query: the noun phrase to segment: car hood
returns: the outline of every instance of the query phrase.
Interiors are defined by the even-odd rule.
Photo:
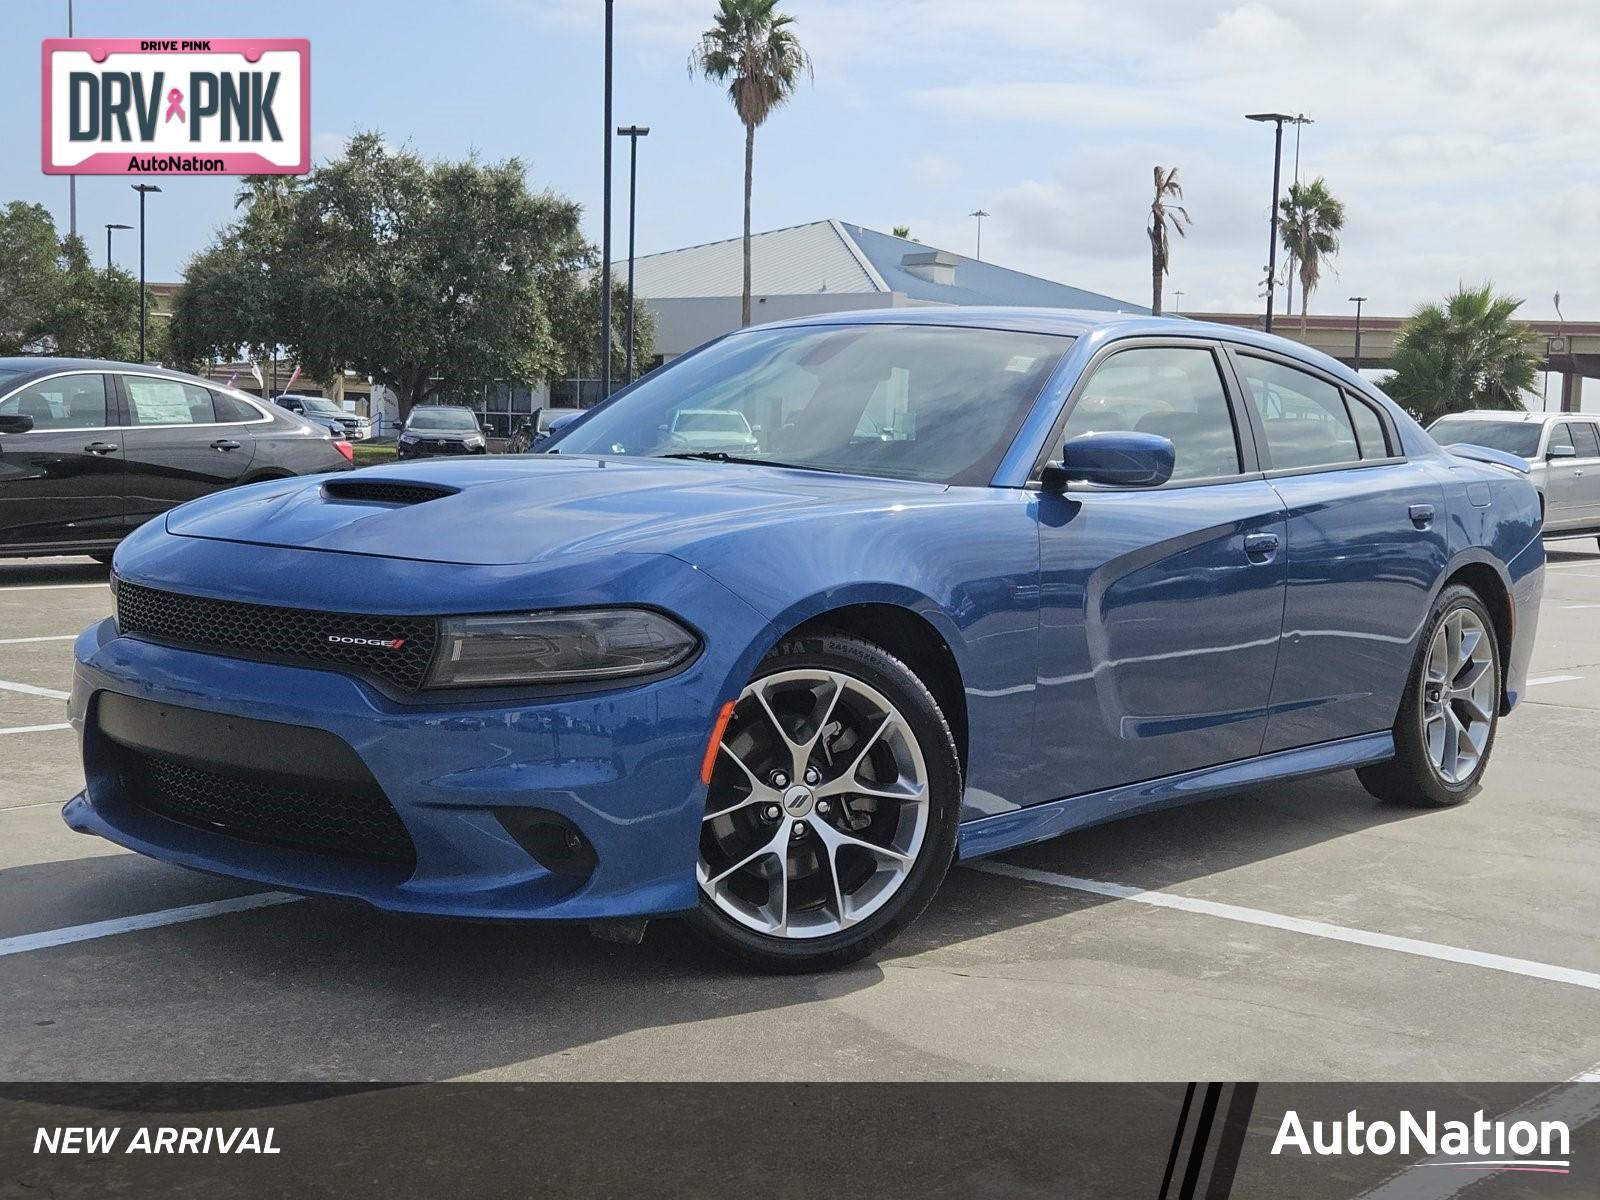
[[[534,454],[468,463],[433,460],[404,466],[375,467],[336,476],[273,481],[191,502],[167,514],[166,531],[185,537],[417,560],[482,565],[532,564],[559,557],[621,552],[670,552],[718,531],[765,523],[827,505],[850,509],[892,504],[903,496],[925,496],[947,490],[938,485],[737,464]],[[454,489],[453,493],[409,505],[337,498],[323,490],[330,481],[342,489],[356,483],[400,482]]]

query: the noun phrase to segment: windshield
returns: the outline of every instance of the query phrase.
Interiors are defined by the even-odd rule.
[[[459,408],[428,408],[413,410],[405,426],[409,430],[444,431],[477,431],[476,417],[468,410]]]
[[[1427,432],[1441,445],[1450,445],[1468,443],[1513,454],[1528,459],[1536,458],[1541,428],[1539,423],[1520,421],[1470,420],[1445,418],[1432,425]]]
[[[301,400],[306,411],[320,416],[341,417],[347,415],[340,407],[332,402],[323,398],[313,397],[305,397]]]
[[[1042,386],[1072,339],[1059,335],[933,326],[869,325],[791,327],[736,334],[646,379],[559,438],[553,452],[650,456],[723,453],[776,464],[956,484],[986,484]]]

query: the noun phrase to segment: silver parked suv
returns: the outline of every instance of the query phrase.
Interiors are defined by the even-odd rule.
[[[1600,534],[1600,416],[1580,413],[1477,410],[1444,416],[1429,426],[1429,434],[1442,445],[1469,443],[1507,452],[1530,460],[1533,481],[1545,500],[1544,536],[1550,538]]]

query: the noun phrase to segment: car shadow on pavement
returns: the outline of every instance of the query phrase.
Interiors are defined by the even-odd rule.
[[[655,922],[641,947],[595,941],[583,927],[447,921],[386,915],[358,904],[311,900],[0,958],[0,983],[11,996],[0,1024],[0,1076],[13,1079],[442,1079],[472,1075],[562,1078],[579,1072],[579,1049],[583,1071],[637,1078],[696,1077],[737,1018],[755,1015],[775,1046],[827,1019],[837,1054],[859,1054],[877,1076],[895,1073],[893,1045],[831,1004],[884,982],[885,972],[963,957],[963,945],[1005,930],[1065,919],[1070,940],[1072,916],[1111,900],[957,868],[928,912],[878,958],[832,975],[772,978],[730,968],[674,922]],[[1293,784],[1256,796],[1231,797],[1091,829],[1005,856],[1035,867],[1147,887],[1181,884],[1381,825],[1429,815],[1372,801],[1347,774]],[[34,930],[236,895],[252,890],[126,854],[14,868],[0,873],[0,897],[34,897],[26,924]],[[672,1028],[672,1037],[635,1037],[639,1032]],[[930,1069],[923,1049],[916,1069]],[[753,1037],[747,1021],[736,1036]]]
[[[0,595],[8,587],[84,583],[89,584],[106,582],[109,576],[110,567],[86,558],[65,561],[46,559],[0,560]]]

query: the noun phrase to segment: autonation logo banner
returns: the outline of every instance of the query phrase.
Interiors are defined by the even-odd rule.
[[[1564,1120],[1525,1120],[1487,1117],[1481,1109],[1468,1120],[1441,1120],[1435,1110],[1417,1114],[1403,1109],[1388,1119],[1366,1119],[1354,1108],[1338,1119],[1304,1121],[1294,1108],[1283,1114],[1271,1151],[1273,1155],[1293,1154],[1322,1157],[1360,1156],[1413,1158],[1421,1155],[1427,1159],[1423,1166],[1497,1173],[1512,1172],[1565,1175],[1571,1170],[1570,1128]]]
[[[310,95],[309,42],[305,39],[48,39],[43,42],[43,171],[52,174],[304,174],[310,167]]]

